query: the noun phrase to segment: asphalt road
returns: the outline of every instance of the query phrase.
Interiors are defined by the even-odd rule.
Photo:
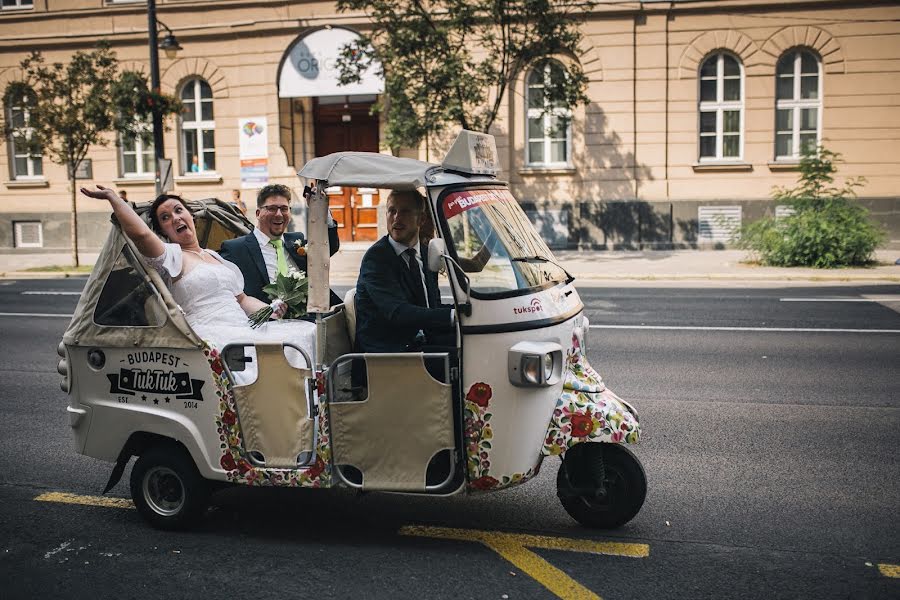
[[[519,488],[481,496],[423,499],[377,494],[235,489],[219,494],[214,508],[196,531],[176,534],[153,531],[131,510],[33,500],[46,492],[99,495],[111,466],[73,452],[54,352],[68,319],[14,314],[71,314],[84,280],[0,281],[0,582],[3,598],[192,598],[220,595],[242,598],[305,597],[328,598],[573,598],[552,593],[538,581],[556,570],[602,598],[900,598],[900,582],[891,566],[900,564],[900,526],[898,522],[900,409],[900,286],[740,289],[586,288],[581,291],[592,326],[588,356],[615,392],[638,405],[645,435],[636,452],[644,464],[649,482],[648,498],[640,514],[624,528],[606,533],[583,529],[566,515],[555,496],[556,461],[546,461],[539,478]],[[408,526],[456,527],[466,535],[486,531],[585,540],[647,545],[648,557],[633,557],[531,548],[535,561],[515,564],[528,550],[509,561],[483,543],[426,537],[437,533]],[[127,487],[120,483],[109,495],[127,499]]]

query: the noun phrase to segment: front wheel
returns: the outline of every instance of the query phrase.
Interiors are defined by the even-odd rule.
[[[634,454],[622,445],[602,443],[582,443],[568,450],[557,475],[557,494],[562,505],[568,514],[581,524],[588,527],[607,529],[616,528],[626,523],[636,516],[643,504],[646,496],[646,477],[642,466]],[[603,486],[598,485],[602,473]]]
[[[174,444],[166,444],[150,448],[139,457],[131,472],[130,485],[132,497],[139,514],[155,528],[166,530],[186,529],[206,510],[209,494],[209,486],[197,470],[189,454],[181,447]]]

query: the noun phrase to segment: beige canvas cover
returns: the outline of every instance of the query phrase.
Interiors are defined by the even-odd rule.
[[[146,267],[133,243],[126,237],[113,218],[109,234],[85,286],[69,325],[63,337],[64,344],[71,345],[117,347],[129,346],[134,347],[198,348],[202,343],[187,323],[181,310],[171,296],[162,279],[154,270]],[[165,323],[157,327],[100,326],[93,322],[93,315],[102,290],[112,269],[124,248],[128,248],[136,260],[132,261],[136,270],[149,281],[157,291],[166,311]],[[188,202],[188,206],[198,224],[198,238],[203,246],[208,242],[221,244],[220,238],[229,235],[233,237],[247,233],[253,228],[246,219],[230,206],[215,199]],[[134,205],[136,212],[148,221],[150,202]]]
[[[331,403],[332,437],[335,465],[353,465],[363,473],[363,489],[395,491],[425,491],[426,472],[429,461],[442,449],[454,449],[451,386],[437,381],[427,373],[422,354],[389,355],[365,354],[368,376],[368,398],[363,401]]]
[[[329,285],[330,255],[327,231],[328,199],[323,189],[320,185],[316,193],[309,199],[307,258],[309,287],[308,288],[307,309],[308,313],[325,313],[330,309],[330,290]]]
[[[254,383],[233,388],[246,452],[259,452],[265,459],[265,468],[296,468],[298,455],[313,452],[313,421],[310,417],[305,391],[305,379],[312,375],[311,369],[300,369],[288,364],[282,344],[270,344],[256,343],[258,377]]]
[[[413,190],[426,185],[428,171],[440,168],[436,165],[410,158],[403,158],[372,152],[338,152],[325,156],[312,159],[298,172],[299,176],[312,180],[327,181],[329,185]]]

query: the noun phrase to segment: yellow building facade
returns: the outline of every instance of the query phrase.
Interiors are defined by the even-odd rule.
[[[546,78],[557,76],[552,62],[524,69],[507,91],[504,108],[493,129],[503,161],[502,178],[511,182],[514,194],[553,246],[573,248],[701,247],[727,243],[734,225],[780,210],[770,199],[773,186],[792,186],[797,179],[797,161],[804,145],[819,143],[843,155],[838,178],[866,177],[859,199],[888,230],[892,246],[900,246],[900,2],[819,0],[785,3],[760,0],[686,1],[677,2],[600,2],[580,25],[585,37],[577,55],[556,57],[560,62],[578,61],[589,76],[588,103],[569,114],[543,113],[538,92]],[[381,142],[382,123],[368,109],[384,88],[374,76],[352,89],[336,87],[333,59],[340,46],[368,26],[363,15],[337,14],[332,2],[199,0],[157,0],[157,16],[183,47],[173,59],[159,51],[162,89],[183,99],[186,113],[168,120],[163,152],[173,163],[175,191],[189,198],[229,198],[239,189],[252,217],[256,187],[266,182],[287,184],[299,194],[303,185],[294,174],[309,158],[337,150],[388,151]],[[23,77],[19,64],[32,49],[60,62],[101,39],[109,40],[123,68],[149,73],[147,5],[143,0],[4,0],[0,15],[0,91]],[[27,134],[27,109],[4,95],[4,151],[0,153],[0,253],[69,251],[70,196],[65,167],[23,151],[16,137]],[[129,200],[151,200],[155,194],[154,150],[138,142],[110,139],[109,145],[91,149],[84,184],[102,183],[127,191]],[[378,237],[378,189],[333,190],[332,203],[345,240],[367,241]],[[98,249],[108,230],[108,206],[85,198],[78,199],[80,249]],[[403,154],[439,162],[443,146],[438,142]]]

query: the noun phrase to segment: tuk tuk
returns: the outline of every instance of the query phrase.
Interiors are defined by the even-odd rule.
[[[185,528],[206,510],[211,492],[224,485],[333,488],[438,496],[494,491],[525,483],[537,474],[546,456],[562,458],[555,485],[563,508],[585,527],[616,528],[634,518],[645,500],[646,481],[642,465],[628,447],[641,437],[637,410],[608,389],[586,358],[589,324],[572,277],[555,258],[505,184],[497,179],[497,150],[492,136],[463,130],[441,165],[375,153],[343,152],[310,160],[298,175],[316,185],[308,205],[308,310],[317,324],[313,356],[295,346],[306,362],[300,367],[285,358],[286,343],[231,344],[217,349],[196,335],[156,271],[147,267],[115,221],[58,349],[63,391],[69,395],[68,412],[77,452],[115,464],[104,494],[118,482],[132,456],[137,457],[130,476],[130,493],[139,512],[153,526],[165,529]],[[328,186],[349,186],[422,192],[435,230],[428,245],[427,268],[445,273],[456,315],[454,345],[399,353],[354,353],[355,309],[352,289],[341,305],[329,306]],[[218,249],[223,241],[249,232],[253,225],[231,206],[218,200],[189,202],[201,246]],[[134,207],[146,220],[150,202]],[[354,364],[364,366],[361,381]]]

